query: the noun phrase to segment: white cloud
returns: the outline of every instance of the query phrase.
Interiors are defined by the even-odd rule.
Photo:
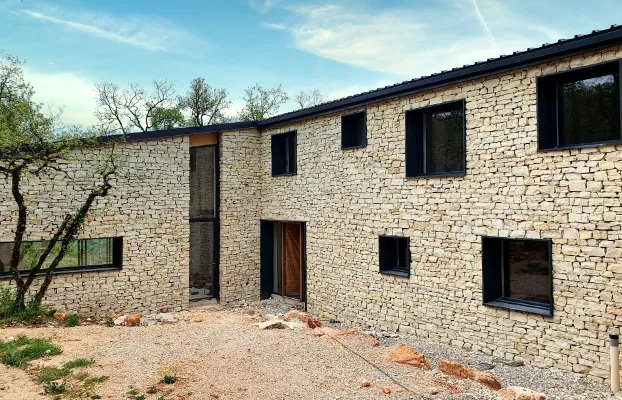
[[[126,16],[114,16],[105,13],[83,12],[70,12],[54,7],[48,7],[43,10],[34,10],[30,9],[22,10],[18,13],[38,21],[58,25],[70,31],[111,41],[153,52],[164,51],[174,51],[181,45],[198,40],[191,33],[177,27],[171,21],[159,17],[134,15]]]
[[[90,125],[96,122],[94,115],[96,104],[94,88],[93,82],[90,78],[67,72],[45,73],[26,67],[24,70],[25,79],[32,84],[36,92],[34,97],[35,101],[42,103],[46,106],[63,109],[62,119],[67,123],[72,123],[84,125]]]
[[[251,7],[263,13],[267,12],[268,11],[277,4],[279,3],[279,0],[250,0],[249,3]]]
[[[389,73],[411,78],[429,74],[498,56],[556,39],[558,32],[539,26],[534,26],[514,12],[493,0],[466,1],[460,0],[444,0],[431,9],[426,7],[394,9],[386,8],[374,10],[334,4],[314,5],[304,4],[284,5],[280,8],[290,11],[293,22],[265,24],[266,28],[282,30],[284,26],[291,37],[296,48],[329,59],[370,70]]]

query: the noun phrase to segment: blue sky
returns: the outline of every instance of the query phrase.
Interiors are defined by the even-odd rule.
[[[282,85],[289,94],[318,87],[330,100],[545,43],[622,23],[622,3],[618,0],[423,0],[343,1],[229,0],[225,1],[183,0],[79,1],[0,0],[0,49],[27,60],[26,76],[34,84],[39,101],[63,107],[66,121],[89,124],[94,121],[94,83],[105,80],[120,84],[132,82],[148,85],[155,78],[175,81],[177,93],[185,92],[190,80],[201,75],[213,86],[226,88],[233,101],[232,114],[241,107],[244,88],[258,83],[265,86]],[[289,111],[295,107],[289,102],[281,111]]]

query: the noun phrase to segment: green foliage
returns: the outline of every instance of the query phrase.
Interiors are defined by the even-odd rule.
[[[191,81],[189,91],[184,95],[178,97],[178,106],[189,114],[189,118],[185,125],[192,126],[203,126],[218,123],[223,123],[227,119],[224,112],[231,104],[226,90],[213,88],[207,83],[204,78],[199,77]]]
[[[51,381],[53,382],[45,382],[43,385],[44,393],[47,394],[60,394],[64,393],[66,389],[66,385],[64,382],[60,383]]]
[[[109,379],[109,377],[107,376],[100,376],[98,377],[94,377],[88,378],[84,380],[84,385],[87,386],[95,384],[102,383]]]
[[[114,319],[111,317],[107,317],[105,321],[105,325],[108,327],[113,327],[114,325]]]
[[[270,117],[276,114],[281,106],[290,99],[282,89],[280,84],[277,88],[267,88],[257,85],[245,89],[245,95],[243,99],[245,103],[244,107],[240,114],[239,118],[243,121],[259,121]]]
[[[50,382],[67,377],[71,372],[71,370],[67,368],[60,368],[53,366],[44,366],[39,368],[35,371],[36,377],[36,381],[40,383]]]
[[[51,317],[55,311],[44,309],[34,301],[29,302],[23,309],[16,306],[16,293],[8,288],[4,287],[0,289],[0,319],[4,322],[33,322],[42,317]]]
[[[87,367],[92,365],[96,362],[95,361],[91,359],[86,359],[80,358],[73,361],[68,362],[64,364],[64,367],[70,369]]]
[[[150,387],[146,392],[148,394],[156,394],[157,392],[157,388],[154,386]]]
[[[166,384],[174,384],[177,380],[177,376],[173,375],[164,375],[161,380],[161,383]]]
[[[174,107],[159,107],[154,110],[151,119],[152,126],[154,130],[172,129],[173,128],[183,127],[185,123],[184,117],[179,106]]]
[[[29,361],[50,355],[56,355],[61,353],[61,349],[45,339],[35,338],[29,338],[25,336],[20,336],[13,340],[9,340],[0,342],[0,362],[8,366],[21,367],[25,367]]]
[[[63,325],[66,327],[72,327],[79,326],[80,322],[79,316],[74,314],[70,314],[63,322]]]

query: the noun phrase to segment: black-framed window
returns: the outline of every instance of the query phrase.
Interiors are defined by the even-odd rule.
[[[543,150],[589,146],[618,142],[622,141],[620,102],[620,72],[621,64],[619,60],[591,66],[580,68],[537,78],[538,149]]]
[[[548,239],[526,239],[482,237],[483,298],[485,305],[493,306],[543,315],[553,315],[552,250],[552,241]]]
[[[409,238],[405,237],[389,236],[379,236],[379,269],[380,273],[404,276],[410,276],[410,259]]]
[[[366,112],[364,111],[341,116],[341,137],[342,149],[365,147],[367,143]]]
[[[293,131],[284,133],[272,135],[271,140],[272,168],[272,176],[285,175],[295,175],[297,171],[296,155],[297,149],[297,142],[296,131]]]
[[[64,257],[56,268],[55,272],[77,272],[87,270],[122,269],[122,237],[107,238],[77,239],[70,243]],[[24,241],[22,245],[21,258],[17,268],[25,274],[33,267],[48,245],[50,241]],[[0,276],[11,276],[9,266],[13,246],[13,242],[2,242],[0,246],[0,259],[4,266],[4,270],[0,270]],[[48,267],[60,249],[60,243],[57,243],[43,265],[43,269]]]
[[[406,177],[456,175],[463,175],[466,170],[466,148],[465,101],[459,100],[414,110],[406,111]]]

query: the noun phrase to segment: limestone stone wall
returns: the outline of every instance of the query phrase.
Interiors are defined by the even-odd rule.
[[[604,378],[608,375],[608,342],[606,330],[622,324],[622,230],[622,145],[543,152],[537,152],[536,76],[622,57],[622,49],[616,47],[366,106],[368,145],[360,149],[340,150],[340,114],[324,116],[264,131],[261,135],[261,219],[307,221],[308,306],[313,313],[331,315],[348,322],[414,334],[493,355]],[[549,238],[553,240],[554,296],[554,317],[545,317],[482,306],[481,238],[485,235],[520,238]],[[467,176],[405,179],[405,111],[454,99],[466,99],[467,147]],[[378,274],[378,235],[409,236],[412,256],[411,278]],[[270,135],[291,130],[298,131],[298,173],[294,176],[271,177]],[[260,227],[253,225],[253,236]]]
[[[259,300],[260,229],[261,185],[259,160],[260,136],[256,129],[222,132],[220,139],[220,294],[221,303]]]
[[[123,265],[120,271],[90,272],[57,275],[47,293],[45,301],[57,308],[86,315],[133,311],[154,312],[165,306],[172,310],[186,309],[188,304],[188,256],[189,160],[188,137],[132,142],[120,145],[119,152],[120,172],[108,197],[98,200],[87,219],[84,230],[79,236],[83,238],[123,237]],[[58,176],[43,177],[40,181],[32,178],[24,185],[29,208],[29,228],[26,239],[33,240],[49,239],[67,211],[74,210],[78,205],[74,196],[81,198],[86,195],[77,186],[92,183],[93,163],[89,161],[97,157],[96,149],[86,159],[73,163],[69,168],[78,171],[76,183],[69,182]],[[0,242],[12,242],[16,209],[11,199],[8,183],[0,179]],[[0,285],[9,285],[9,279],[1,279]]]

